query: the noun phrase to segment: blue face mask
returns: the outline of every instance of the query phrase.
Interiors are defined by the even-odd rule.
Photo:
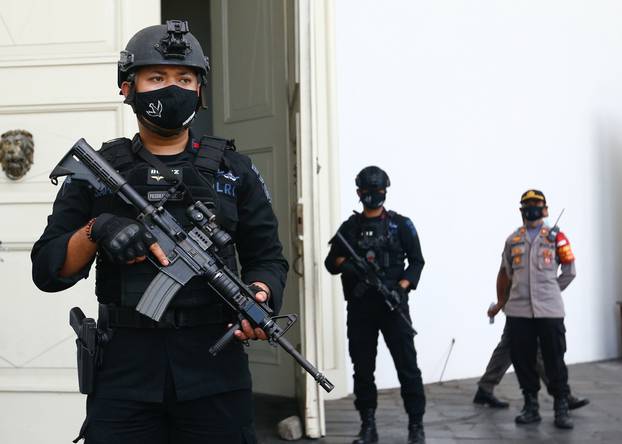
[[[360,194],[360,200],[365,207],[371,209],[375,209],[379,208],[384,204],[386,197],[386,192],[382,192],[379,190],[371,190]]]

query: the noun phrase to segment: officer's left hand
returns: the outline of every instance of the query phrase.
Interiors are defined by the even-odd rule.
[[[243,320],[241,324],[242,329],[235,332],[236,339],[243,341],[251,339],[255,340],[257,339],[264,340],[268,340],[266,333],[260,328],[252,328],[250,324],[247,320]],[[255,294],[255,298],[257,302],[266,302],[268,299],[270,290],[268,286],[261,282],[255,282],[252,284],[263,289],[263,291],[259,291]]]
[[[398,282],[398,284],[396,290],[400,296],[400,304],[404,304],[408,302],[408,294],[410,286],[410,281],[406,280],[407,279],[403,279]]]

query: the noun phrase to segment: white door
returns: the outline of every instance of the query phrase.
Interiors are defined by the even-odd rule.
[[[0,442],[4,444],[67,443],[76,436],[84,416],[84,397],[77,392],[74,334],[68,324],[68,311],[73,306],[80,305],[87,315],[96,317],[96,302],[91,279],[80,283],[70,290],[56,294],[43,294],[31,282],[30,248],[42,231],[58,188],[51,185],[48,179],[50,171],[78,138],[84,137],[96,148],[104,141],[133,133],[135,129],[135,118],[127,106],[123,105],[116,86],[116,63],[120,51],[132,34],[142,27],[159,23],[160,9],[158,0],[55,0],[0,0],[0,133],[17,129],[28,130],[34,137],[34,163],[23,179],[11,180],[0,170],[0,283]]]
[[[262,174],[272,195],[272,203],[279,222],[279,233],[286,257],[293,266],[292,229],[293,162],[288,133],[288,70],[285,10],[285,2],[281,0],[271,0],[251,2],[240,0],[213,0],[211,4],[212,35],[211,74],[213,101],[213,126],[215,135],[235,139],[239,151],[249,155]],[[253,342],[248,350],[254,382],[254,392],[286,396],[295,396],[295,370],[292,358],[286,353],[265,343]],[[298,280],[296,273],[290,271],[282,313],[299,313]],[[295,346],[300,342],[299,326],[287,332],[287,337]]]

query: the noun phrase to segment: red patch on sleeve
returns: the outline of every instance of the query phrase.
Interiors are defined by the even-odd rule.
[[[572,263],[575,259],[574,255],[572,251],[571,246],[569,241],[563,232],[559,232],[556,237],[556,250],[562,264]]]

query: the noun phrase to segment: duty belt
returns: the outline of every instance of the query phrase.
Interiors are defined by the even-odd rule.
[[[107,311],[109,328],[178,328],[193,327],[214,324],[224,324],[232,320],[233,316],[225,311],[225,307],[219,304],[196,307],[187,307],[171,308],[167,310],[159,322],[141,314],[131,307],[121,307],[113,305],[107,305],[100,307]]]

